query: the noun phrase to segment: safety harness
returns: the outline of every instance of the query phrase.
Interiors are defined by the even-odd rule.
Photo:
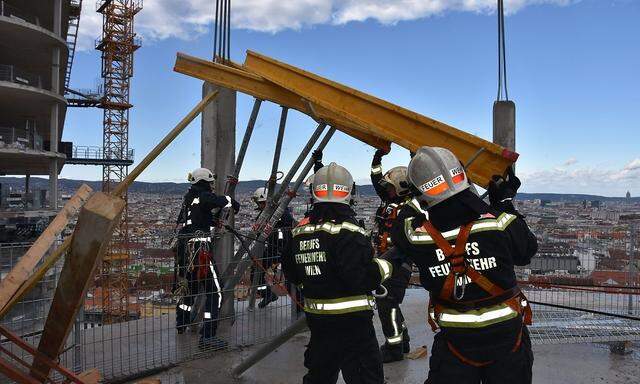
[[[461,227],[455,243],[455,249],[428,220],[423,223],[423,227],[442,251],[450,265],[451,270],[446,278],[439,296],[431,299],[428,305],[428,322],[434,332],[440,327],[467,328],[479,328],[511,319],[521,315],[525,325],[532,325],[532,311],[525,296],[518,287],[505,290],[493,283],[478,271],[471,267],[466,257],[466,244],[474,222],[467,223]],[[472,282],[491,295],[487,298],[478,300],[462,301],[467,281]],[[487,365],[493,362],[479,362],[471,360],[465,357],[448,342],[448,346],[452,353],[465,363],[478,367]],[[520,346],[522,335],[522,329],[514,347],[512,351],[516,351]],[[461,292],[457,291],[460,284]]]

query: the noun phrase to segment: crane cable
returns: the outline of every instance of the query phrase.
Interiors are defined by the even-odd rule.
[[[230,44],[231,26],[230,22],[231,14],[231,0],[216,0],[215,8],[214,27],[214,42],[213,57],[214,61],[230,61]]]
[[[498,32],[498,85],[497,102],[502,100],[503,87],[504,91],[505,100],[509,100],[507,84],[506,48],[505,39],[504,12],[504,7],[503,0],[497,0]]]

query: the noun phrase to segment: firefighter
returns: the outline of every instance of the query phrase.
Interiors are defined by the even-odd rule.
[[[285,244],[291,240],[291,230],[294,226],[294,219],[288,207],[287,208],[275,226],[273,231],[266,240],[263,259],[261,260],[262,266],[256,273],[259,273],[258,289],[262,294],[262,299],[258,306],[260,308],[264,308],[270,303],[278,300],[278,295],[274,293],[270,286],[266,284],[265,275],[265,271],[275,266],[280,263],[281,255]],[[267,201],[268,189],[264,187],[259,187],[253,194],[252,199],[256,205],[256,209],[261,212],[265,209]]]
[[[395,244],[412,259],[420,271],[421,284],[429,292],[428,321],[435,333],[427,384],[448,383],[531,383],[533,356],[527,326],[531,321],[531,312],[529,304],[517,285],[514,265],[527,265],[537,250],[537,241],[521,215],[515,209],[511,201],[521,183],[509,168],[506,178],[494,176],[489,188],[491,206],[487,204],[472,192],[465,171],[457,158],[447,148],[421,147],[408,166],[408,179],[420,194],[419,200],[427,206],[427,215],[416,215],[411,211],[402,210],[392,230],[392,238]]]
[[[389,262],[374,257],[374,251],[364,229],[358,226],[350,202],[355,186],[349,171],[333,162],[315,172],[311,186],[313,201],[308,224],[297,226],[293,231],[293,239],[286,248],[283,258],[283,269],[287,279],[301,288],[304,295],[304,309],[311,336],[305,355],[304,364],[308,371],[303,380],[306,384],[336,383],[340,370],[346,383],[384,383],[382,361],[372,320],[374,303],[372,292],[391,275],[392,267]]]
[[[382,174],[381,158],[388,153],[388,150],[378,149],[374,155],[371,166],[371,181],[377,194],[382,201],[376,212],[377,235],[374,239],[377,255],[393,263],[393,275],[383,284],[388,292],[386,296],[377,300],[378,312],[386,342],[381,347],[382,358],[385,363],[403,360],[404,354],[410,352],[410,338],[400,306],[402,302],[411,276],[412,268],[411,263],[404,254],[392,245],[390,233],[393,222],[397,216],[399,208],[409,201],[411,197],[411,192],[407,179],[407,167],[397,166]]]
[[[177,223],[182,226],[178,233],[178,239],[176,259],[177,278],[175,291],[179,299],[176,310],[176,325],[178,333],[183,333],[188,325],[194,321],[196,313],[195,299],[200,293],[205,295],[204,321],[201,329],[199,346],[204,348],[217,347],[223,347],[225,342],[215,338],[219,308],[222,301],[221,285],[218,279],[219,273],[212,252],[211,231],[214,224],[214,216],[212,210],[218,208],[231,208],[237,213],[240,207],[239,203],[228,196],[218,196],[212,190],[216,180],[214,174],[206,168],[197,168],[188,175],[188,180],[192,185],[184,197],[181,211],[178,218]]]

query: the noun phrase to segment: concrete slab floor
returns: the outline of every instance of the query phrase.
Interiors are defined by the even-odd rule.
[[[635,344],[636,352],[625,356],[612,354],[605,344],[559,344],[557,345],[534,345],[534,384],[573,384],[604,383],[619,384],[640,383],[640,344]],[[306,370],[303,366],[303,355],[308,338],[308,333],[302,333],[293,338],[249,370],[239,379],[233,379],[230,374],[231,368],[255,351],[256,346],[220,354],[210,358],[181,363],[179,366],[153,377],[160,379],[162,384],[236,383],[243,384],[278,384],[301,383]],[[423,345],[431,346],[433,335],[424,320],[424,297],[409,294],[402,307],[412,340],[412,350]],[[428,367],[428,357],[416,360],[407,360],[385,365],[385,376],[388,384],[403,383],[422,383],[426,378]],[[377,315],[374,320],[380,342],[383,340]]]

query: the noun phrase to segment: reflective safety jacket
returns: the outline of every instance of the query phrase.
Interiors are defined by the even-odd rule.
[[[375,301],[370,293],[391,275],[392,267],[389,262],[373,257],[373,249],[364,229],[356,224],[355,219],[351,218],[342,222],[330,221],[318,223],[311,222],[297,227],[292,231],[293,240],[286,246],[282,261],[283,270],[287,279],[301,288],[304,295],[304,309],[307,316],[316,317],[371,316]]]
[[[466,275],[460,275],[455,279],[450,279],[451,286],[446,288],[445,283],[453,268],[445,250],[438,246],[435,239],[426,227],[424,219],[415,218],[415,211],[403,209],[393,227],[392,236],[395,244],[413,261],[420,271],[421,284],[429,291],[432,303],[430,307],[430,323],[436,323],[454,347],[475,359],[491,356],[492,348],[503,352],[510,350],[519,339],[522,328],[522,313],[517,305],[527,305],[526,301],[518,299],[519,292],[513,265],[527,265],[537,250],[537,241],[522,218],[516,214],[495,211],[491,209],[467,225],[438,233],[454,248],[445,247],[452,251],[462,248],[467,268],[474,270],[468,276],[482,275],[482,281],[473,281]],[[455,241],[466,227],[468,235],[464,244]],[[496,294],[487,293],[487,286],[482,285],[492,285]],[[461,293],[464,287],[464,296],[458,301],[453,295]]]
[[[199,184],[194,184],[184,196],[182,208],[178,218],[177,222],[184,225],[181,233],[192,233],[199,231],[209,233],[214,224],[213,219],[213,209],[231,207],[231,198],[226,196],[219,196],[214,193],[206,186]]]

